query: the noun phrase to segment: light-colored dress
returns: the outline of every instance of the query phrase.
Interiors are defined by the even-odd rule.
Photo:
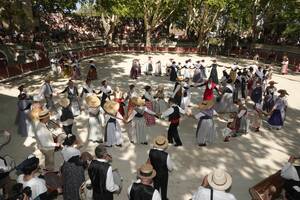
[[[103,118],[104,110],[100,107],[96,108],[88,108],[89,117],[88,122],[88,140],[91,141],[100,141],[103,137],[103,132],[102,128],[104,125],[104,116]]]
[[[285,119],[286,114],[287,102],[286,98],[282,97],[278,97],[276,100],[274,105],[272,114],[268,120],[268,123],[271,128],[275,128],[279,129],[283,127]]]
[[[183,85],[183,92],[181,102],[181,106],[179,106],[183,109],[187,109],[190,104],[191,100],[191,95],[190,86],[189,84],[185,82]]]
[[[22,136],[24,137],[31,136],[33,135],[29,135],[31,128],[32,130],[29,116],[31,101],[32,100],[26,99],[22,100],[19,100],[17,105],[18,107],[18,109],[16,119],[16,123],[18,127],[18,133]]]
[[[195,115],[195,118],[199,120],[198,123],[197,130],[196,128],[196,133],[197,143],[200,144],[211,144],[214,142],[217,135],[216,133],[216,129],[215,124],[213,120],[213,115],[218,114],[212,109],[206,109],[208,110],[204,110]]]
[[[168,107],[166,101],[164,99],[164,91],[162,90],[158,90],[155,96],[157,98],[154,105],[154,111],[157,113],[161,113],[165,111]]]
[[[122,132],[120,124],[118,120],[123,118],[121,114],[119,113],[117,113],[117,118],[111,115],[107,114],[106,117],[105,138],[104,141],[105,141],[107,146],[117,145],[121,145],[123,140],[122,139]],[[117,119],[118,118],[120,119]]]
[[[145,132],[145,120],[143,116],[145,112],[151,115],[155,115],[155,113],[147,108],[143,106],[139,106],[141,107],[135,107],[131,113],[128,118],[128,121],[131,121],[131,125],[129,129],[129,130],[132,134],[132,136],[136,138],[136,140],[135,138],[136,143],[143,143],[147,142],[147,136]]]
[[[285,61],[283,61],[282,64],[281,73],[283,74],[287,74],[288,73],[288,69],[289,61],[287,60]]]
[[[231,84],[227,84],[225,88],[223,89],[223,93],[219,100],[217,100],[217,102],[214,107],[217,113],[225,113],[236,112],[237,110],[237,106],[234,104],[233,99],[233,86]]]

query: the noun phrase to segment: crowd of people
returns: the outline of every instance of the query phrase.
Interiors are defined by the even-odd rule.
[[[33,96],[28,95],[24,85],[19,86],[18,107],[16,122],[19,134],[25,137],[34,137],[37,142],[37,147],[45,158],[41,175],[37,178],[40,164],[38,158],[32,155],[16,167],[21,174],[17,179],[18,183],[23,184],[24,194],[34,199],[50,199],[54,195],[62,194],[65,199],[81,199],[79,190],[89,191],[84,194],[86,199],[113,199],[113,193],[121,193],[120,175],[111,166],[112,156],[108,154],[107,148],[122,148],[124,141],[124,135],[121,128],[126,124],[129,141],[134,145],[149,145],[149,140],[146,129],[156,124],[156,120],[169,120],[168,132],[155,138],[149,153],[147,162],[139,168],[137,173],[138,179],[128,189],[128,199],[133,200],[168,200],[168,173],[174,169],[174,161],[166,151],[169,145],[179,147],[183,145],[178,129],[182,115],[197,119],[197,123],[195,143],[202,148],[215,142],[217,134],[216,125],[216,116],[223,117],[227,122],[227,126],[222,128],[223,132],[224,142],[229,142],[232,137],[238,137],[251,131],[256,132],[261,132],[262,121],[266,115],[268,127],[272,130],[281,129],[284,125],[287,106],[287,98],[288,92],[284,89],[276,89],[276,82],[272,80],[273,66],[256,66],[240,67],[237,62],[230,67],[220,66],[216,60],[212,60],[212,65],[207,65],[205,60],[194,61],[190,59],[181,64],[170,58],[165,65],[150,56],[143,67],[138,60],[134,58],[129,77],[138,81],[145,71],[145,77],[154,75],[163,79],[168,78],[174,85],[171,95],[167,98],[165,88],[161,86],[154,88],[150,85],[145,85],[143,94],[139,94],[136,89],[138,85],[130,84],[127,92],[123,92],[119,87],[112,87],[108,80],[102,80],[101,86],[95,87],[92,82],[99,79],[99,73],[94,59],[90,59],[85,85],[81,87],[75,85],[73,80],[83,79],[80,69],[80,61],[74,56],[69,54],[51,61],[52,76],[47,76],[40,90]],[[229,191],[233,180],[228,172],[217,168],[205,177],[202,184],[192,198],[193,200],[218,199],[236,199]],[[88,152],[79,152],[83,142],[78,135],[76,124],[76,118],[84,113],[88,115],[88,131],[87,142],[97,144],[94,158]],[[202,99],[195,108],[191,107],[192,88],[197,88],[205,87]],[[65,89],[59,92],[52,84],[56,76],[63,76],[69,80]],[[59,173],[56,172],[54,155],[56,151],[60,151],[64,159]],[[60,181],[49,189],[50,174]],[[299,191],[286,190],[287,195],[299,195]],[[299,183],[299,178],[286,187],[289,188]],[[223,69],[223,77],[218,77],[219,69]],[[61,95],[57,102],[53,98],[59,94]],[[29,195],[25,192],[28,186],[31,190]],[[89,176],[83,175],[86,169]],[[90,179],[88,184],[85,179]],[[192,110],[197,109],[196,114]]]

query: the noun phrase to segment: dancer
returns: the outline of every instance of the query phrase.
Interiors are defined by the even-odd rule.
[[[74,116],[72,111],[70,107],[70,100],[68,98],[64,98],[60,100],[59,103],[62,108],[58,110],[58,114],[60,122],[62,125],[63,129],[66,134],[73,134],[72,129],[73,128]]]
[[[164,87],[163,85],[159,85],[157,89],[157,91],[154,97],[156,100],[155,104],[154,108],[155,107],[154,111],[157,113],[161,113],[167,109],[167,103],[164,98],[165,98],[164,91]]]
[[[175,103],[180,106],[182,101],[183,90],[182,85],[183,83],[181,82],[185,79],[184,78],[183,76],[178,76],[176,80],[175,86],[171,98],[174,99]]]
[[[131,101],[133,105],[134,106],[132,110],[129,111],[127,121],[126,119],[127,124],[129,122],[131,122],[130,126],[130,130],[129,130],[136,139],[135,142],[132,137],[131,143],[135,143],[147,145],[148,144],[147,140],[147,136],[145,132],[145,123],[144,114],[147,113],[150,115],[154,116],[157,114],[150,110],[146,107],[145,106],[145,100],[139,97],[132,97]]]
[[[189,78],[186,78],[183,84],[183,93],[180,107],[185,110],[186,109],[189,107],[191,100],[191,98],[190,83],[189,84],[190,80]]]
[[[248,115],[248,109],[247,109],[245,100],[241,98],[242,99],[239,99],[237,103],[238,107],[238,111],[235,116],[234,132],[236,132],[231,136],[235,137],[239,136],[241,134],[246,134],[248,131],[249,124]]]
[[[233,87],[232,80],[230,79],[228,79],[226,85],[222,90],[222,92],[221,96],[217,98],[217,102],[214,107],[217,113],[229,113],[236,112],[237,110],[237,106],[234,104],[233,99]]]
[[[137,175],[139,179],[128,187],[128,194],[129,200],[161,200],[161,198],[159,192],[152,186],[153,180],[153,179],[156,175],[156,172],[150,164],[144,164],[138,169],[138,173]]]
[[[175,82],[177,80],[177,76],[176,63],[177,62],[173,61],[171,66],[170,67],[170,81]]]
[[[86,97],[86,102],[88,106],[88,111],[89,115],[88,122],[88,141],[100,143],[103,142],[102,127],[104,127],[105,123],[104,116],[103,117],[104,112],[101,106],[100,107],[100,102],[99,98],[95,95],[91,95]]]
[[[170,157],[170,156],[166,151],[166,150],[168,146],[168,141],[166,137],[162,136],[157,136],[154,141],[153,146],[149,153],[149,160],[148,160],[155,170],[156,170],[157,174],[153,179],[154,184],[154,188],[159,191],[160,191],[161,197],[162,200],[168,200],[167,196],[168,184],[169,173],[173,170],[174,166],[173,162]]]
[[[118,87],[117,86],[113,92],[114,101],[118,103],[119,103],[119,108],[118,112],[122,115],[123,118],[125,114],[124,106],[124,103],[123,92],[119,90],[121,89]]]
[[[199,146],[205,146],[208,144],[213,144],[217,135],[216,132],[215,122],[214,124],[213,116],[217,114],[215,110],[212,108],[215,102],[212,100],[209,101],[204,101],[200,104],[199,105],[200,112],[194,116],[198,121],[197,129],[196,130],[196,134],[197,142]]]
[[[155,76],[161,76],[162,75],[162,71],[161,67],[162,69],[161,61],[157,61],[156,63],[155,70]]]
[[[197,61],[195,65],[194,63],[194,72],[193,79],[192,79],[194,83],[199,83],[203,82],[203,77],[204,79],[203,75],[203,71],[202,73],[200,61]]]
[[[155,100],[152,95],[151,92],[152,92],[152,88],[148,85],[144,87],[145,91],[144,95],[143,95],[142,99],[145,99],[145,105],[148,109],[149,110],[153,111],[154,109],[154,108],[153,104]],[[155,125],[155,117],[153,115],[149,114],[146,112],[145,114],[144,112],[144,117],[146,121],[146,125],[149,126]]]
[[[150,57],[149,55],[148,60],[146,64],[146,75],[152,75],[153,67],[153,63],[151,55]]]
[[[110,96],[112,93],[113,92],[110,86],[108,85],[106,80],[104,80],[101,82],[102,86],[101,85],[100,90],[98,94],[101,94],[102,93],[101,103],[101,107],[103,107],[105,103],[108,100],[106,99],[110,100]]]
[[[255,103],[261,103],[262,101],[263,88],[262,87],[262,81],[263,75],[258,71],[256,71],[256,75],[253,82],[253,87],[252,85],[253,90],[251,94],[251,100]]]
[[[139,68],[137,59],[134,59],[132,62],[132,66],[130,72],[130,78],[135,79],[137,79],[139,75]]]
[[[103,107],[106,113],[107,120],[105,121],[107,122],[106,124],[104,141],[106,142],[106,147],[111,147],[114,145],[116,145],[118,147],[122,147],[122,133],[121,126],[118,120],[123,120],[122,116],[118,113],[119,107],[120,107],[118,102],[112,101],[106,101],[106,102]]]
[[[215,98],[214,96],[214,92],[212,91],[216,90],[220,95],[220,92],[218,88],[218,85],[212,80],[210,79],[204,83],[192,86],[195,87],[200,87],[204,86],[206,87],[203,95],[203,101],[207,100],[211,100]]]
[[[85,82],[85,84],[82,88],[82,91],[80,95],[81,98],[85,98],[85,97],[94,93],[95,93],[94,86],[93,88],[92,81],[89,79],[88,78]]]
[[[125,99],[124,102],[127,103],[127,109],[126,116],[128,117],[129,110],[130,112],[134,106],[131,101],[132,96],[133,97],[137,97],[138,96],[136,91],[135,90],[135,85],[131,84],[130,86],[129,84],[129,91],[128,91]]]
[[[212,68],[211,71],[209,79],[213,81],[215,84],[219,84],[218,74],[217,70],[218,64],[217,66],[217,62],[215,59],[211,61],[214,63],[210,66]]]
[[[68,85],[60,94],[67,93],[67,96],[70,101],[70,105],[72,112],[74,116],[75,117],[79,115],[81,111],[81,107],[79,101],[79,93],[77,88],[74,84],[72,80],[69,80]]]
[[[251,124],[251,126],[254,130],[254,132],[259,132],[260,130],[260,128],[262,124],[262,119],[264,112],[263,113],[263,108],[262,104],[256,104],[252,107],[254,107],[253,114],[253,120]]]
[[[286,95],[289,95],[286,90],[282,89],[278,90],[279,95],[280,94],[276,100],[272,109],[268,114],[270,115],[270,119],[269,117],[268,122],[270,128],[275,128],[278,130],[282,128],[284,124],[286,113],[287,108],[288,104],[287,105]]]
[[[281,73],[283,75],[287,75],[288,74],[288,70],[289,60],[287,56],[285,56],[287,55],[283,56],[283,60],[281,64],[282,64]]]
[[[169,100],[170,108],[165,111],[161,114],[161,118],[165,118],[168,117],[170,122],[169,128],[168,131],[168,142],[171,144],[173,144],[173,140],[175,141],[175,145],[173,146],[182,146],[182,143],[178,132],[178,128],[180,120],[180,114],[186,114],[186,113],[183,109],[178,106],[173,98],[170,98]]]
[[[18,134],[19,134],[23,137],[31,136],[30,135],[31,125],[30,121],[30,117],[29,115],[32,102],[32,100],[27,97],[26,93],[21,92],[19,96],[18,94],[17,110],[17,114],[16,118],[15,123],[18,127]]]
[[[87,79],[93,80],[97,80],[97,72],[96,65],[94,63],[94,59],[90,59],[89,62],[89,70],[87,75]]]
[[[269,112],[271,111],[274,105],[275,100],[276,98],[276,94],[275,94],[277,90],[277,89],[274,85],[278,83],[274,81],[269,81],[269,85],[265,90],[264,98],[263,109],[264,111]]]
[[[50,83],[51,82],[51,78],[50,76],[46,76],[44,84],[43,84],[39,93],[39,95],[40,99],[45,98],[46,102],[46,105],[47,109],[52,110],[54,110],[55,109],[53,99],[53,91],[52,87]]]

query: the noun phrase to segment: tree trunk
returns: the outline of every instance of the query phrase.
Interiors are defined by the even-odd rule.
[[[145,44],[146,48],[151,48],[151,31],[152,30],[148,29],[146,31],[146,46]]]

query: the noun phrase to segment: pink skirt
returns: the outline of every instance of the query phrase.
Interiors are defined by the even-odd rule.
[[[150,126],[155,125],[155,116],[149,114],[145,112],[144,111],[144,116],[146,123],[147,126]],[[145,105],[149,110],[153,111],[153,103],[149,101],[146,101]]]
[[[288,74],[288,65],[284,64],[283,66],[282,64],[281,73],[284,74]]]

